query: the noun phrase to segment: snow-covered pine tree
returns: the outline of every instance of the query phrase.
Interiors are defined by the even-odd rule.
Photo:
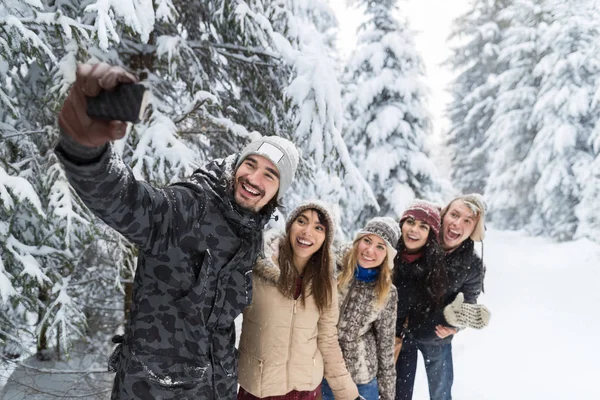
[[[482,115],[477,119],[484,122],[485,140],[481,146],[488,161],[488,177],[484,191],[489,205],[489,216],[495,226],[505,229],[525,228],[534,234],[549,235],[558,240],[569,240],[575,236],[596,236],[591,232],[598,227],[597,217],[590,214],[590,201],[598,192],[598,171],[594,169],[598,150],[595,127],[598,113],[597,90],[600,64],[597,56],[599,28],[595,2],[586,0],[566,2],[554,1],[520,0],[508,3],[497,13],[500,41],[493,47],[495,56],[481,86],[462,92],[464,99],[477,98],[483,93],[489,95],[475,110],[490,112]],[[479,80],[480,71],[466,70],[465,82]],[[480,51],[478,57],[473,57],[473,66],[488,60],[486,51]],[[454,114],[461,115],[460,103],[455,102]],[[470,164],[481,152],[472,152],[473,157],[466,159]],[[466,179],[469,175],[463,167],[462,175],[456,179]]]
[[[453,98],[447,109],[450,122],[450,128],[445,142],[451,157],[451,177],[455,186],[464,193],[483,193],[489,173],[488,153],[483,145],[494,114],[498,89],[497,75],[504,70],[504,65],[498,61],[499,51],[498,45],[502,37],[502,33],[508,26],[506,21],[499,22],[498,13],[510,4],[512,0],[474,0],[469,11],[455,20],[451,34],[448,40],[457,42],[446,64],[459,73],[451,84],[450,88]]]
[[[381,209],[380,211],[367,204],[355,202],[347,204],[345,212],[357,218],[351,222],[355,228],[361,226],[370,218],[376,215],[400,216],[409,201],[417,197],[439,202],[441,187],[434,164],[430,159],[424,142],[431,129],[430,116],[427,107],[428,88],[425,84],[425,74],[423,62],[414,41],[414,33],[410,30],[407,22],[400,18],[396,0],[377,1],[359,1],[353,2],[364,8],[367,19],[358,29],[357,47],[350,57],[345,74],[345,85],[349,90],[344,97],[347,124],[344,130],[344,139],[356,164],[371,186]]]
[[[250,132],[257,131],[264,135],[279,134],[285,130],[285,116],[282,88],[289,75],[289,70],[285,69],[278,53],[273,49],[269,32],[270,24],[267,18],[268,3],[260,0],[246,2],[217,0],[202,2],[178,0],[172,2],[177,9],[185,9],[186,13],[180,13],[171,21],[157,25],[155,33],[155,46],[148,46],[150,83],[157,82],[153,90],[160,99],[160,106],[172,109],[167,111],[188,144],[195,149],[201,160],[227,155],[239,150],[241,146],[256,135]]]
[[[280,115],[282,135],[290,137],[300,148],[303,160],[293,188],[285,199],[286,205],[295,205],[298,201],[308,198],[319,198],[335,205],[348,193],[352,193],[363,202],[375,202],[370,189],[354,165],[339,132],[342,120],[340,90],[333,61],[332,37],[335,18],[329,6],[323,0],[277,0],[265,3],[263,16],[258,14],[250,7],[238,6],[237,13],[240,19],[244,17],[247,30],[252,23],[256,32],[261,31],[266,41],[282,62],[281,70],[289,72],[282,81],[284,114]]]
[[[119,39],[114,32],[126,16],[131,30],[143,34],[149,10],[135,2],[119,1],[115,10],[107,3],[53,2],[47,1],[25,2],[1,1],[0,6],[0,75],[3,105],[0,109],[0,131],[2,172],[2,221],[8,221],[0,234],[0,255],[5,285],[1,286],[3,318],[0,322],[0,342],[4,351],[14,356],[25,355],[32,349],[43,355],[53,337],[57,337],[55,349],[65,348],[70,341],[84,334],[89,306],[98,306],[99,301],[85,297],[92,293],[103,293],[103,299],[118,299],[114,283],[119,270],[131,265],[131,257],[124,261],[123,256],[131,253],[124,244],[116,259],[111,254],[117,246],[97,246],[93,260],[85,253],[95,241],[120,243],[120,239],[111,230],[99,235],[98,223],[80,203],[76,195],[72,192],[51,149],[58,136],[56,117],[62,99],[74,78],[76,62],[87,61],[92,53],[109,60],[114,54],[100,51]],[[94,10],[106,13],[100,19]],[[96,274],[85,274],[86,270],[94,270]],[[159,154],[155,162],[162,162]]]
[[[40,354],[46,350],[49,339],[60,333],[60,343],[81,333],[85,323],[81,305],[73,301],[74,290],[69,277],[74,268],[79,249],[91,240],[87,226],[88,216],[74,197],[50,150],[57,135],[55,124],[63,62],[86,48],[91,28],[79,22],[53,7],[47,7],[41,2],[25,2],[3,1],[0,5],[0,92],[0,148],[2,205],[0,212],[3,228],[0,233],[0,257],[4,278],[0,289],[2,314],[7,317],[0,320],[0,344],[3,352],[15,357],[36,348]],[[32,326],[32,317],[38,322]]]
[[[595,1],[584,0],[554,1],[543,3],[550,13],[550,21],[547,27],[540,27],[538,51],[541,57],[532,74],[539,83],[539,92],[533,108],[530,123],[536,133],[530,149],[522,165],[522,169],[535,179],[535,185],[531,189],[535,205],[529,226],[530,231],[546,234],[562,241],[573,239],[580,222],[576,216],[577,206],[581,200],[583,191],[589,186],[594,190],[599,186],[590,172],[595,153],[590,142],[590,137],[597,122],[600,109],[592,100],[600,83],[600,13]],[[589,236],[596,237],[600,230]]]
[[[536,135],[535,127],[531,123],[531,116],[539,91],[539,80],[532,74],[540,58],[539,47],[540,38],[546,28],[549,15],[548,10],[540,6],[538,0],[523,0],[508,5],[498,16],[500,24],[508,25],[502,34],[498,59],[501,70],[496,72],[497,93],[493,121],[486,133],[485,149],[488,155],[489,175],[485,190],[485,194],[488,201],[490,218],[496,226],[502,229],[518,229],[528,226],[536,206],[532,190],[537,180],[534,171],[523,169],[523,162],[530,152],[532,143]]]
[[[593,161],[590,164],[586,175],[584,172],[581,177],[584,182],[581,192],[581,199],[575,210],[579,223],[576,233],[576,237],[586,237],[598,241],[598,232],[600,232],[600,216],[597,211],[597,204],[600,197],[600,120],[598,120],[588,141]],[[592,107],[596,108],[600,103],[600,86],[593,100]]]
[[[0,46],[1,113],[2,141],[13,144],[2,148],[2,199],[15,203],[1,209],[18,221],[22,217],[30,224],[25,228],[10,223],[1,233],[2,282],[3,308],[11,312],[0,320],[0,338],[5,351],[11,338],[19,338],[24,330],[32,332],[31,315],[38,319],[37,332],[30,335],[32,342],[60,333],[65,340],[80,336],[88,317],[87,336],[92,336],[102,316],[115,320],[122,297],[116,291],[122,279],[133,275],[134,255],[128,244],[87,212],[70,189],[50,150],[58,135],[55,119],[63,97],[74,79],[76,63],[100,60],[127,67],[144,77],[153,94],[149,120],[130,129],[127,139],[114,144],[139,178],[161,185],[182,177],[204,160],[239,150],[239,143],[257,135],[246,129],[290,130],[284,134],[305,139],[305,155],[317,154],[321,169],[313,168],[316,177],[328,175],[324,168],[345,170],[351,189],[363,194],[365,186],[349,158],[339,134],[339,88],[319,35],[327,23],[313,20],[307,35],[298,30],[305,21],[328,9],[319,2],[234,2],[215,0],[210,2],[154,1],[154,9],[149,2],[113,0],[85,2],[0,2]],[[26,268],[34,272],[32,265],[51,266],[51,272],[41,268],[52,284],[43,286],[34,279],[46,280],[39,273],[27,278],[35,289],[27,292],[18,279]],[[7,244],[21,233],[26,236],[21,257],[16,259]],[[290,39],[273,29],[270,20],[281,22],[281,14],[287,18],[281,26]],[[174,3],[191,12],[176,14]],[[46,242],[55,245],[56,249],[41,247]],[[105,328],[107,333],[114,331],[115,325]],[[299,131],[285,126],[303,126]],[[269,78],[256,83],[267,72]],[[48,231],[57,235],[48,240]],[[321,80],[329,85],[323,91]],[[287,91],[287,98],[277,97]]]

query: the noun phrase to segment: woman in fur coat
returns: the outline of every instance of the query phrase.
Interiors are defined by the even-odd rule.
[[[320,385],[324,375],[330,383],[336,399],[357,399],[358,393],[357,388],[346,368],[339,344],[336,325],[338,320],[338,301],[331,248],[335,227],[328,207],[319,201],[303,203],[292,212],[287,222],[285,235],[266,242],[265,258],[260,258],[252,272],[253,298],[243,313],[243,322],[239,347],[239,385],[238,399],[313,400],[321,390]]]
[[[340,307],[340,317],[338,325],[339,341],[347,367],[358,388],[360,395],[367,400],[393,400],[395,393],[396,374],[394,366],[393,353],[396,320],[397,290],[392,284],[391,274],[396,253],[395,245],[398,240],[400,232],[397,224],[392,218],[373,218],[357,234],[351,246],[341,250],[338,259],[338,288]],[[323,400],[333,400],[332,383],[327,376],[323,383]]]

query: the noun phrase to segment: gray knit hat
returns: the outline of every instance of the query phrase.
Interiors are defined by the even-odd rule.
[[[396,246],[401,234],[399,226],[395,220],[389,217],[376,217],[367,222],[364,228],[358,231],[354,240],[355,242],[362,237],[367,235],[374,234],[378,236],[384,240],[387,246],[388,260],[393,266],[393,261],[397,253]]]
[[[470,237],[473,241],[477,241],[481,242],[485,236],[485,214],[487,209],[487,205],[482,195],[475,193],[462,195],[454,199],[442,210],[441,214],[442,222],[451,204],[458,200],[460,200],[471,209],[471,210],[478,218],[477,223]]]
[[[333,218],[333,214],[330,205],[325,202],[318,200],[309,200],[303,202],[290,213],[286,223],[286,233],[289,232],[291,226],[295,219],[299,216],[302,211],[310,209],[314,209],[320,212],[325,218],[327,226],[326,239],[323,246],[329,246],[333,243],[333,239],[336,231],[336,226]]]
[[[268,159],[275,165],[279,173],[279,182],[278,201],[282,197],[291,184],[298,166],[299,160],[299,154],[295,145],[290,141],[284,138],[277,136],[265,136],[248,144],[242,151],[235,167],[236,170],[244,160],[251,155],[259,155]]]

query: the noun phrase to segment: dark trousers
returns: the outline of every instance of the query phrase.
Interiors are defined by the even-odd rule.
[[[396,365],[397,378],[396,385],[396,400],[412,400],[417,363],[418,350],[422,352],[427,375],[430,397],[431,400],[452,400],[451,391],[453,380],[452,348],[451,343],[440,345],[425,343],[417,341],[405,340],[398,358]]]

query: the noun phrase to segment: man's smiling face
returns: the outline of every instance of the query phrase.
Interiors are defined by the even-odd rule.
[[[461,244],[473,233],[479,217],[472,211],[470,207],[461,200],[459,199],[451,203],[442,221],[442,247],[447,251],[457,248]]]
[[[235,174],[234,183],[234,196],[236,203],[245,208],[253,211],[258,212],[276,196],[279,188],[279,173],[276,167],[271,161],[264,157],[257,155],[250,155],[240,164]]]

